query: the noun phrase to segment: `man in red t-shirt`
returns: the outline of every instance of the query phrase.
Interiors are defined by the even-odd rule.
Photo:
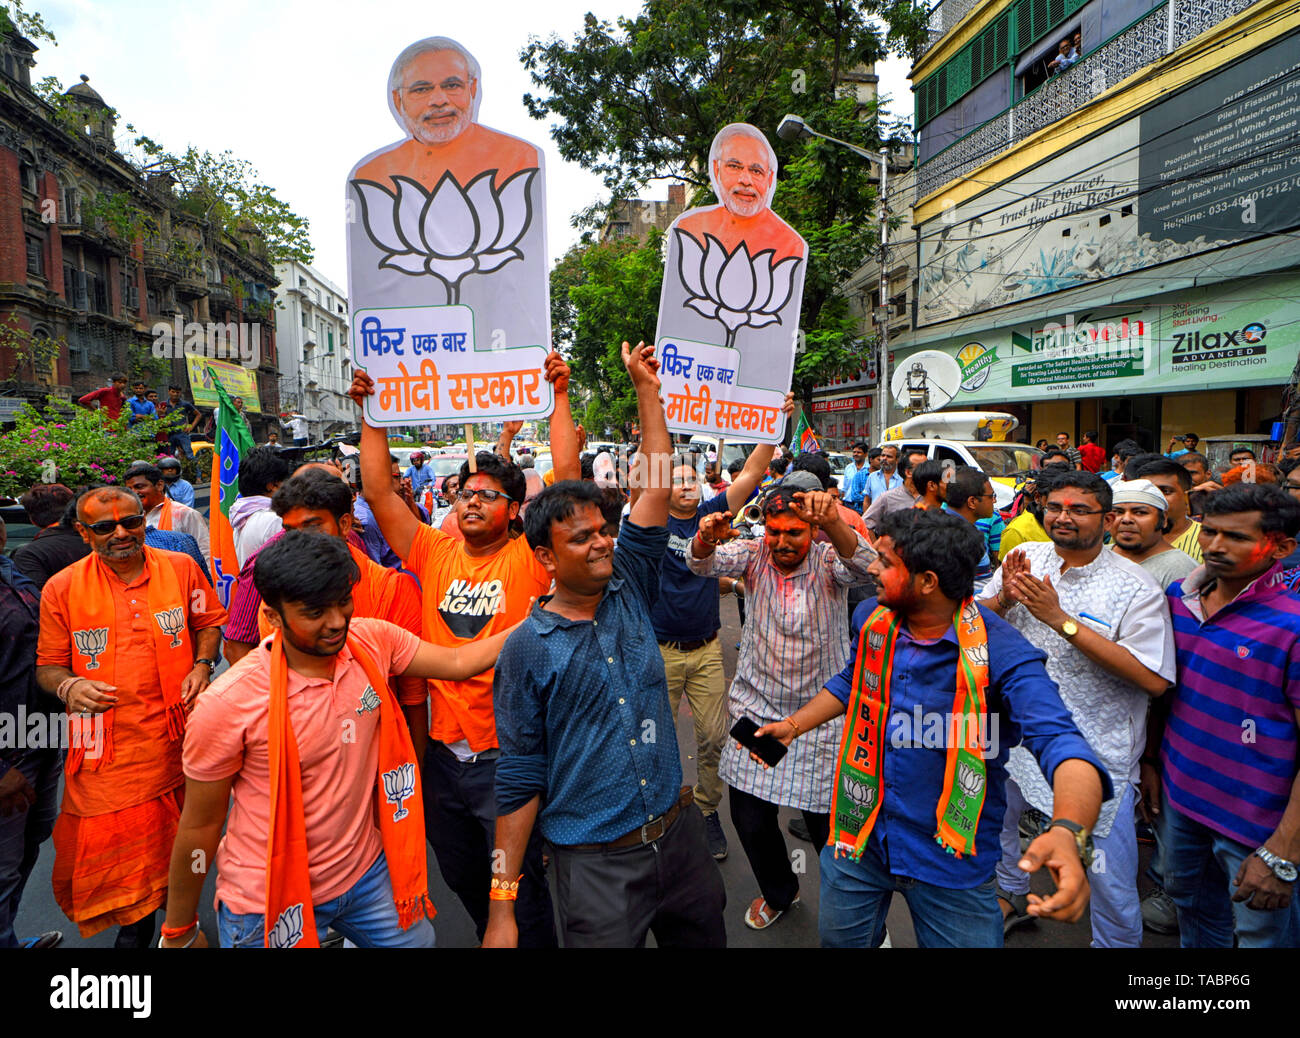
[[[523,537],[512,536],[511,526],[527,493],[522,471],[510,461],[487,451],[477,453],[475,470],[462,466],[453,514],[463,542],[420,522],[392,489],[385,431],[363,422],[360,446],[362,483],[383,536],[422,586],[422,640],[450,648],[492,636],[526,618],[534,600],[548,591],[552,582]],[[443,876],[475,922],[480,940],[487,926],[496,815],[495,772],[499,754],[493,703],[493,670],[464,681],[430,680],[429,739],[422,766],[427,838],[434,850]],[[556,947],[551,899],[542,866],[540,836],[534,835],[526,853],[516,906],[521,946]],[[546,378],[554,384],[556,403],[550,424],[557,480],[579,478],[577,439],[567,396],[569,369],[555,351],[546,358]],[[349,393],[360,407],[375,389],[372,378],[358,370]],[[412,731],[425,723],[423,702],[418,708],[404,707]]]
[[[89,409],[93,403],[98,402],[100,406],[107,414],[110,419],[117,419],[120,415],[126,401],[127,375],[118,373],[112,375],[109,386],[103,387],[86,394],[78,399],[78,404]]]
[[[1078,449],[1081,459],[1082,466],[1085,470],[1099,474],[1106,465],[1106,454],[1097,442],[1098,435],[1097,431],[1084,431],[1083,440]]]

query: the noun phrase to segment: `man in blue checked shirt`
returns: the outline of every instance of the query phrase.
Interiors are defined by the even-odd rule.
[[[724,947],[724,883],[707,847],[704,820],[682,775],[663,663],[651,617],[669,536],[670,447],[652,347],[622,345],[623,360],[637,394],[644,462],[632,477],[642,488],[615,540],[604,532],[600,489],[586,481],[560,481],[530,502],[524,529],[537,559],[554,577],[555,594],[543,597],[507,642],[495,670],[493,695],[500,752],[496,774],[497,820],[490,911],[483,947],[515,947],[519,939],[514,910],[524,850],[535,825],[553,847],[558,909],[565,947],[640,947],[653,929],[658,947]]]
[[[878,500],[886,491],[903,485],[905,479],[898,473],[899,449],[896,444],[884,444],[882,449],[880,468],[868,475],[865,488],[865,505]]]

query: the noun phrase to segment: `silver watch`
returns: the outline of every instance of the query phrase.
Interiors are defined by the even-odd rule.
[[[1268,866],[1278,880],[1288,883],[1294,883],[1299,873],[1296,864],[1270,852],[1267,848],[1262,845],[1253,852]]]

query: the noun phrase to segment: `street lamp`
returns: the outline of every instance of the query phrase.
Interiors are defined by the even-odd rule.
[[[878,214],[880,225],[880,245],[879,308],[877,312],[880,338],[876,408],[877,412],[877,442],[883,441],[886,428],[889,396],[889,299],[888,266],[887,150],[880,153],[870,152],[851,143],[819,132],[810,127],[802,117],[788,113],[781,121],[777,130],[778,137],[791,142],[806,138],[816,137],[841,145],[861,157],[879,164],[881,169]]]

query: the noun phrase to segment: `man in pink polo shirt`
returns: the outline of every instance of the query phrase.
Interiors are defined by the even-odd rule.
[[[361,947],[432,947],[434,930],[419,908],[410,919],[410,903],[426,902],[423,818],[415,757],[404,722],[397,726],[401,753],[412,763],[385,774],[385,710],[403,716],[384,679],[391,674],[464,680],[492,666],[508,633],[452,649],[431,646],[409,632],[376,618],[351,621],[357,567],[342,539],[293,530],[260,552],[253,577],[274,635],[257,646],[209,687],[187,723],[183,762],[186,779],[184,807],[172,853],[163,947],[192,947],[206,944],[197,928],[197,905],[207,868],[215,856],[218,873],[216,896],[221,947],[314,946],[330,925]],[[300,814],[306,852],[290,841],[269,867],[276,886],[280,870],[301,866],[310,885],[310,914],[297,905],[298,929],[283,926],[286,913],[275,913],[278,924],[268,927],[268,832],[296,810]],[[282,651],[290,747],[297,753],[300,789],[276,810],[271,786],[275,653]],[[383,814],[412,826],[399,844]],[[418,847],[420,854],[394,858],[391,846]],[[401,925],[401,901],[407,901],[407,926]]]

